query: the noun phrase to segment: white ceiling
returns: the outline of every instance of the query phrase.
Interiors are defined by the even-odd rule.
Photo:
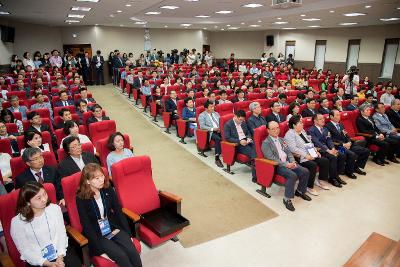
[[[193,24],[187,28],[214,30],[226,30],[230,27],[238,27],[242,30],[280,29],[284,28],[313,29],[307,26],[317,25],[322,28],[343,27],[352,27],[339,25],[340,23],[357,22],[356,26],[379,25],[400,23],[400,20],[385,22],[379,20],[383,18],[390,18],[395,17],[400,18],[400,0],[303,0],[303,6],[286,9],[276,9],[271,7],[271,0],[200,0],[196,2],[189,2],[185,0],[102,0],[98,3],[80,2],[73,0],[0,0],[2,5],[0,11],[9,11],[11,15],[0,15],[0,18],[53,26],[100,25],[111,26],[161,28],[183,28],[181,24],[186,23]],[[70,10],[71,6],[90,7],[93,8],[88,12]],[[350,12],[361,12],[367,15],[355,17],[346,17],[342,14]],[[243,8],[242,5],[250,3],[264,4],[257,8]],[[81,14],[86,16],[82,19],[68,18],[67,14]],[[224,15],[214,13],[221,10],[230,10],[234,13]],[[163,9],[159,7],[168,5],[180,7],[174,10]],[[148,23],[144,25],[136,25],[132,17]],[[78,20],[81,22],[69,24],[64,21],[68,19]],[[319,18],[321,21],[302,21],[307,18]],[[145,15],[150,11],[162,12],[158,15]],[[209,15],[209,18],[196,18],[197,15]],[[280,21],[289,23],[278,25],[273,23]],[[248,27],[255,24],[260,27]],[[366,9],[367,5],[372,7]]]

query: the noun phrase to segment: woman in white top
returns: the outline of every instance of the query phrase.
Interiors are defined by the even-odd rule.
[[[67,250],[68,246],[68,239],[65,228],[61,208],[55,204],[51,204],[43,185],[37,182],[28,182],[20,189],[17,205],[17,215],[12,219],[10,233],[13,240],[21,256],[21,260],[25,261],[31,266],[48,266],[52,267],[73,266],[81,266],[79,258],[72,248]]]
[[[35,65],[33,61],[30,56],[30,53],[29,52],[25,52],[23,55],[23,57],[22,61],[25,68],[28,66],[31,66],[33,71],[35,69]]]
[[[92,143],[88,136],[81,134],[79,134],[79,126],[74,121],[70,120],[64,123],[64,127],[63,130],[66,137],[63,138],[60,145],[60,148],[63,148],[63,144],[62,144],[64,139],[69,136],[74,136],[78,137],[81,144],[88,143]]]
[[[37,132],[29,131],[24,134],[24,136],[25,148],[21,150],[21,154],[23,153],[25,149],[29,147],[40,148],[42,152],[49,151],[50,151],[50,144],[46,143],[43,144],[42,141],[42,137],[41,133]]]

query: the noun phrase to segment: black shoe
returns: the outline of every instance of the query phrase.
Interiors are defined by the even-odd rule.
[[[252,181],[253,183],[257,183],[257,178],[256,177],[252,177]]]
[[[283,199],[283,202],[286,208],[291,211],[295,211],[295,209],[290,199],[287,200]]]
[[[400,161],[399,161],[398,161],[395,157],[391,158],[388,160],[394,163],[399,164],[400,162]]]
[[[357,168],[353,171],[356,173],[362,175],[366,175],[366,172],[365,172],[358,168]]]
[[[312,200],[311,197],[310,197],[304,193],[304,194],[296,190],[295,193],[295,195],[302,198],[303,200],[310,201]]]
[[[347,177],[353,179],[357,179],[357,176],[353,174],[346,174]]]
[[[337,179],[337,181],[343,185],[344,185],[348,184],[344,181],[338,176],[336,179]]]
[[[383,160],[382,163],[384,164],[388,164],[386,165],[390,164],[389,161]]]
[[[218,167],[222,168],[223,166],[223,164],[219,158],[217,158],[215,159],[215,163]]]
[[[335,179],[330,179],[328,182],[332,184],[333,186],[341,188],[342,186],[340,182]]]
[[[385,165],[382,160],[378,159],[373,159],[373,162],[377,164],[377,165],[384,166],[385,166]]]

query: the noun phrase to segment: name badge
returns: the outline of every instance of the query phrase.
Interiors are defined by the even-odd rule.
[[[105,236],[111,233],[111,230],[110,225],[108,219],[102,219],[98,220],[98,221],[102,236]]]
[[[52,261],[56,259],[57,258],[57,254],[55,249],[53,245],[54,244],[50,244],[46,246],[46,247],[42,249],[41,254],[42,252],[42,257],[48,260],[48,261]]]

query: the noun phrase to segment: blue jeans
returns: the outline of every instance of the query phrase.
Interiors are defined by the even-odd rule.
[[[296,180],[299,179],[299,183],[297,189],[298,191],[302,193],[306,193],[309,176],[309,170],[299,165],[297,165],[297,167],[293,169],[290,169],[286,167],[282,166],[278,166],[276,170],[276,173],[281,176],[282,176],[286,179],[285,190],[285,197],[289,199],[294,198],[295,186]]]

